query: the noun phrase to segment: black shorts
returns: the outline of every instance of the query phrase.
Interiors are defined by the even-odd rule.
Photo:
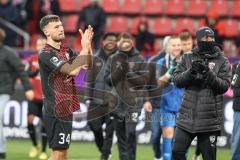
[[[42,111],[43,105],[43,101],[39,100],[32,100],[34,101],[30,101],[28,104],[28,115],[34,115],[40,118],[42,118]]]
[[[72,121],[64,121],[56,117],[44,115],[43,118],[46,130],[49,147],[53,149],[68,149],[70,144],[71,139],[72,127]]]

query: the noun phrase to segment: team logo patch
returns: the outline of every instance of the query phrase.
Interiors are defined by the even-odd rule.
[[[209,135],[209,139],[212,145],[216,140],[216,136],[214,135],[210,136]]]
[[[210,62],[208,65],[209,69],[212,70],[214,69],[215,65],[215,63],[214,62]]]
[[[58,66],[62,64],[62,61],[60,60],[56,57],[52,57],[50,60],[54,65],[58,67]]]

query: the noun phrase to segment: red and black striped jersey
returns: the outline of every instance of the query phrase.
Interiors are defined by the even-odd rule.
[[[45,114],[49,116],[66,117],[72,116],[73,112],[79,109],[80,105],[75,84],[74,77],[68,75],[60,72],[60,68],[66,63],[71,63],[75,56],[76,56],[71,49],[62,45],[59,50],[47,44],[42,50],[39,56],[40,76],[41,74],[42,87],[44,106],[44,110]]]

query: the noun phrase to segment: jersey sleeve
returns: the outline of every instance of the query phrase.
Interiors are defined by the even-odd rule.
[[[39,62],[43,64],[45,66],[51,71],[56,70],[56,71],[60,71],[60,68],[67,62],[60,59],[54,54],[50,52],[42,52],[41,54],[40,52],[39,58]]]

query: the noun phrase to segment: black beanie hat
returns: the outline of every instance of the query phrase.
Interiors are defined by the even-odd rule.
[[[203,27],[199,28],[196,32],[196,37],[197,41],[200,41],[202,38],[203,37],[207,35],[210,35],[214,37],[214,32],[211,28],[207,27]]]

